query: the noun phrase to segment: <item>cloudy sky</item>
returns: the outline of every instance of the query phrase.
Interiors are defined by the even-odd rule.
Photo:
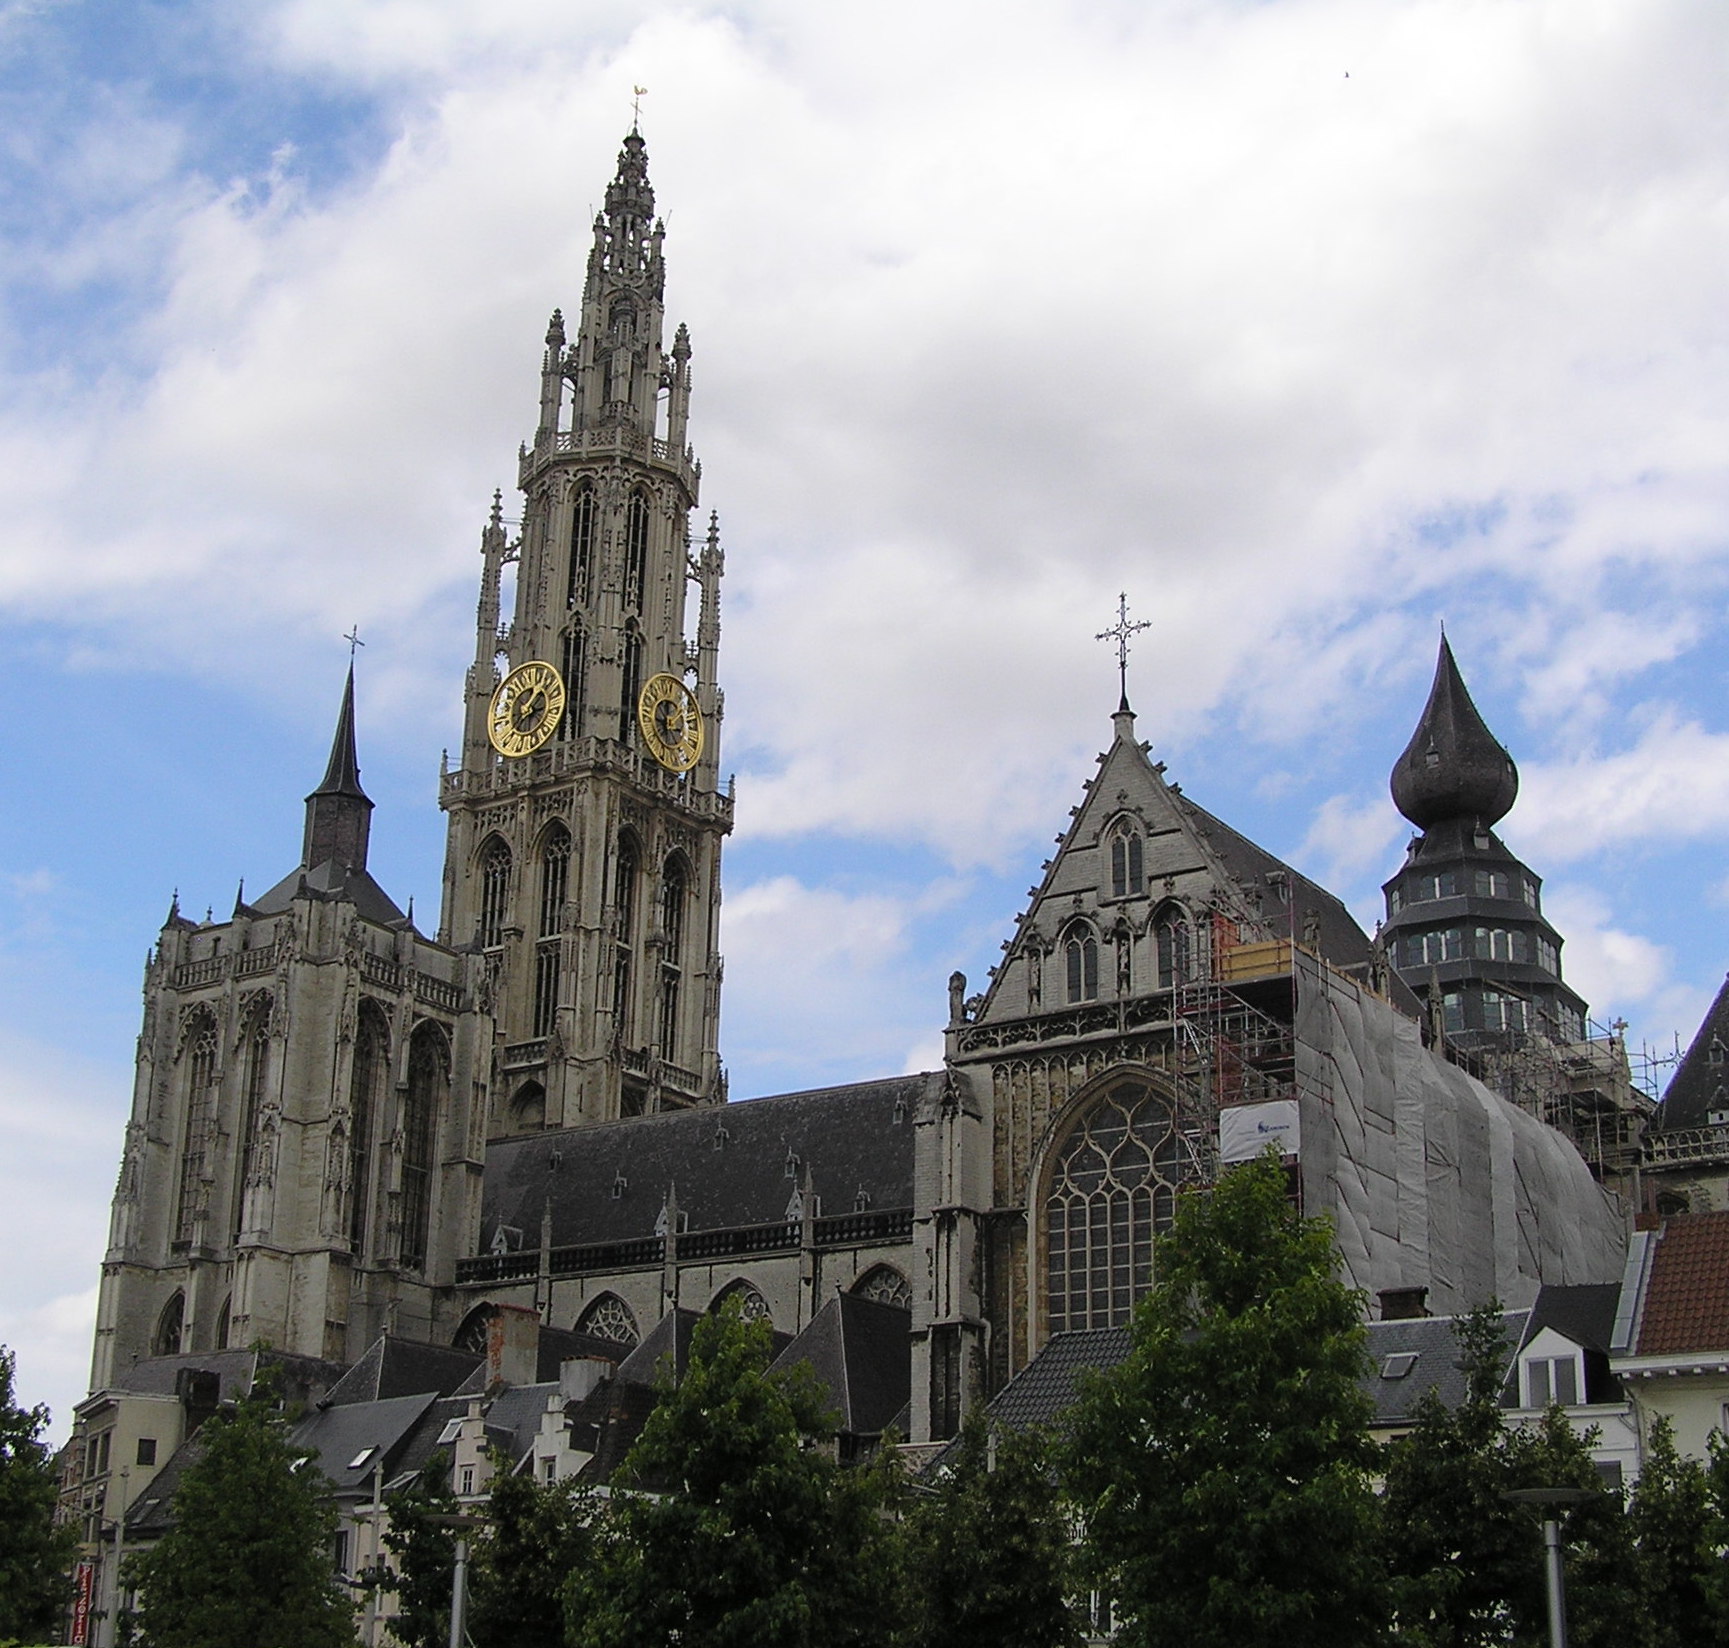
[[[737,1097],[929,1064],[954,966],[981,978],[1107,733],[1117,685],[1103,630],[1121,589],[1153,624],[1130,665],[1140,729],[1191,795],[1339,891],[1370,924],[1405,837],[1384,781],[1421,708],[1443,619],[1475,695],[1524,775],[1506,837],[1544,877],[1570,980],[1637,1044],[1688,1036],[1729,963],[1729,723],[1723,631],[1729,580],[1729,13],[1718,0],[1027,0],[629,4],[622,0],[0,0],[0,735],[10,776],[0,841],[0,1336],[19,1350],[22,1394],[64,1411],[82,1390],[97,1265],[129,1088],[140,967],[174,890],[197,915],[290,868],[358,621],[363,771],[378,803],[373,868],[431,924],[442,843],[433,787],[471,641],[479,527],[533,421],[546,313],[577,302],[586,238],[638,85],[669,250],[669,308],[695,338],[693,434],[729,552],[722,665],[740,826],[729,852],[724,1043]]]

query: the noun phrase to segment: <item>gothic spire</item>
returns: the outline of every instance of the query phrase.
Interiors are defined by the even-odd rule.
[[[1517,769],[1508,751],[1493,737],[1471,699],[1443,633],[1432,689],[1414,734],[1391,772],[1390,787],[1396,806],[1405,817],[1422,830],[1448,819],[1472,819],[1490,827],[1511,809],[1518,790]]]
[[[351,660],[324,780],[306,799],[306,820],[302,867],[309,870],[331,859],[351,869],[365,869],[372,803],[360,785],[354,717],[354,668]]]

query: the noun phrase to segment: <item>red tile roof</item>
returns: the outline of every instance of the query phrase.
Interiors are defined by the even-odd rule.
[[[1643,1356],[1703,1352],[1729,1352],[1729,1212],[1713,1212],[1667,1219],[1653,1254],[1640,1323],[1636,1354]]]

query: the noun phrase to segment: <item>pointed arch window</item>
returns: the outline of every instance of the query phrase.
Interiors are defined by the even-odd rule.
[[[880,1263],[867,1272],[850,1290],[854,1295],[899,1309],[911,1311],[912,1305],[911,1289],[903,1273],[891,1266]]]
[[[624,597],[627,610],[640,613],[643,609],[646,582],[650,510],[646,493],[639,488],[630,493],[626,511],[625,536],[626,561]],[[630,699],[634,707],[634,693]]]
[[[508,844],[494,836],[483,851],[481,865],[481,904],[478,934],[482,948],[495,948],[502,944],[509,908],[512,856]]]
[[[254,1004],[247,1018],[242,1037],[243,1064],[242,1099],[239,1121],[239,1154],[233,1194],[233,1239],[237,1242],[243,1232],[248,1188],[252,1181],[257,1164],[258,1125],[265,1095],[269,1064],[271,1002],[267,995]]]
[[[545,836],[541,851],[541,887],[539,933],[543,938],[562,932],[564,907],[568,896],[569,865],[572,853],[572,841],[568,830],[561,824],[555,824]]]
[[[600,1295],[585,1308],[575,1323],[574,1331],[595,1338],[627,1346],[634,1346],[640,1342],[640,1334],[633,1314],[624,1300],[609,1291]]]
[[[1097,937],[1091,926],[1083,922],[1072,925],[1064,935],[1063,948],[1066,976],[1067,1002],[1075,1004],[1097,999],[1099,992],[1099,954]]]
[[[1142,836],[1132,824],[1123,822],[1113,830],[1110,841],[1111,883],[1113,897],[1138,896],[1144,891],[1144,845]]]
[[[562,675],[566,690],[566,707],[559,731],[561,740],[581,737],[586,684],[587,635],[580,615],[572,618],[562,641]]]
[[[633,620],[626,625],[623,638],[621,703],[620,708],[620,740],[626,742],[631,742],[636,722],[636,711],[642,683],[643,659],[643,638]]]
[[[627,1032],[631,992],[632,955],[635,938],[637,889],[639,862],[635,839],[627,833],[619,838],[614,874],[615,955],[613,989],[614,1035],[624,1036]]]
[[[1193,977],[1191,928],[1186,913],[1173,905],[1162,910],[1155,919],[1154,928],[1159,989],[1169,989],[1191,981]]]
[[[556,1024],[561,982],[561,940],[555,938],[541,943],[536,948],[535,963],[532,1035],[537,1038],[550,1037]]]
[[[573,607],[587,604],[589,596],[596,532],[597,506],[595,490],[591,481],[584,480],[578,487],[573,497],[569,555],[569,572],[566,605]]]
[[[347,1229],[351,1252],[358,1257],[366,1253],[371,1194],[373,1137],[388,1068],[388,1030],[378,1009],[370,1001],[361,1005],[351,1074],[348,1155],[349,1200]]]
[[[168,1356],[179,1354],[183,1350],[184,1340],[185,1298],[183,1292],[177,1291],[169,1300],[160,1313],[152,1345],[153,1355]]]
[[[1154,1236],[1172,1226],[1178,1187],[1201,1179],[1203,1170],[1193,1146],[1177,1129],[1173,1102],[1146,1081],[1134,1077],[1114,1083],[1081,1117],[1056,1151],[1044,1206],[1047,1326],[1050,1334],[1126,1324],[1135,1303],[1152,1285]]]
[[[175,1241],[191,1243],[204,1211],[204,1180],[208,1165],[218,1042],[215,1020],[207,1014],[201,1014],[185,1053],[187,1071],[184,1098],[184,1137],[181,1155],[175,1223]]]
[[[737,1300],[740,1313],[745,1321],[772,1320],[772,1314],[766,1298],[755,1286],[742,1277],[727,1284],[714,1297],[709,1307],[708,1314],[719,1315],[732,1300]]]
[[[449,1062],[443,1036],[435,1026],[425,1023],[415,1031],[409,1046],[408,1084],[404,1099],[402,1125],[402,1178],[400,1210],[402,1263],[409,1269],[424,1269],[426,1263],[437,1121],[448,1092]]]

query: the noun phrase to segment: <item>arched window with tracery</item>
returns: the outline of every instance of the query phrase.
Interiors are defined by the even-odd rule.
[[[184,1343],[185,1298],[182,1292],[177,1291],[169,1300],[160,1313],[152,1343],[153,1354],[159,1356],[177,1355],[182,1351]]]
[[[615,945],[613,1007],[615,1032],[623,1035],[627,1023],[631,986],[632,958],[636,934],[637,888],[639,876],[639,856],[635,838],[627,832],[619,837],[614,870],[614,924]]]
[[[1092,927],[1084,922],[1076,922],[1065,932],[1062,943],[1066,980],[1066,999],[1071,1004],[1095,1000],[1099,993],[1099,956],[1097,936]]]
[[[490,1301],[473,1308],[466,1314],[452,1339],[452,1348],[483,1356],[488,1352],[489,1326],[496,1308]]]
[[[348,1151],[349,1200],[347,1230],[352,1254],[358,1257],[367,1252],[373,1176],[373,1144],[377,1117],[382,1106],[389,1061],[389,1033],[383,1015],[374,1003],[367,1001],[360,1006],[351,1076]]]
[[[569,866],[572,853],[572,840],[568,830],[561,824],[555,824],[546,832],[540,851],[541,869],[539,916],[539,935],[544,938],[559,934],[563,927],[563,913],[568,891]]]
[[[591,481],[583,480],[573,496],[569,556],[569,573],[566,605],[573,607],[586,604],[588,600],[595,545],[597,508],[595,490]],[[570,677],[567,671],[566,682],[569,688]]]
[[[1154,929],[1159,989],[1168,989],[1193,981],[1192,931],[1186,912],[1176,906],[1167,906],[1155,918]]]
[[[215,1349],[220,1350],[227,1350],[230,1344],[232,1307],[232,1294],[224,1297],[219,1309],[216,1320]]]
[[[709,1314],[718,1314],[725,1309],[730,1301],[736,1300],[742,1317],[745,1321],[772,1320],[770,1308],[763,1294],[747,1280],[738,1277],[718,1291],[708,1307]]]
[[[904,1310],[912,1309],[912,1298],[910,1286],[903,1274],[892,1266],[880,1263],[867,1271],[852,1287],[851,1292],[856,1296]]]
[[[402,1264],[411,1269],[422,1269],[426,1263],[437,1125],[449,1088],[449,1058],[444,1036],[434,1024],[423,1024],[414,1031],[409,1044],[408,1084],[404,1099],[402,1125],[402,1175],[400,1208]]]
[[[1125,820],[1113,828],[1110,838],[1111,884],[1113,897],[1135,896],[1144,892],[1144,844],[1139,829]]]
[[[641,1341],[639,1331],[633,1314],[624,1300],[614,1293],[608,1292],[600,1295],[583,1310],[574,1326],[574,1331],[595,1338],[632,1348]]]
[[[259,1118],[264,1101],[269,1068],[271,1000],[267,995],[254,1002],[248,1013],[242,1033],[242,1091],[237,1130],[239,1148],[233,1195],[232,1236],[237,1241],[243,1231],[247,1190],[255,1173]]]
[[[491,837],[483,849],[481,856],[481,901],[478,930],[479,942],[484,949],[501,946],[509,913],[512,854],[507,844],[499,837]]]
[[[627,504],[625,530],[626,566],[624,595],[626,610],[642,612],[646,582],[650,511],[647,495],[640,488],[632,491]],[[634,708],[634,693],[629,700]]]
[[[1049,1333],[1124,1325],[1134,1305],[1152,1286],[1154,1236],[1172,1224],[1178,1187],[1199,1180],[1202,1171],[1193,1146],[1178,1130],[1172,1100],[1141,1076],[1123,1076],[1112,1083],[1089,1104],[1054,1152],[1044,1206],[1046,1318]]]
[[[682,855],[675,853],[668,857],[663,867],[660,892],[660,925],[664,941],[657,1041],[663,1056],[676,1061],[678,1046],[678,1016],[683,967],[682,960],[688,881],[687,867]]]
[[[214,1016],[202,1011],[190,1029],[185,1049],[184,1124],[175,1219],[175,1241],[190,1243],[204,1210],[204,1183],[207,1170],[214,1111],[218,1037]]]

